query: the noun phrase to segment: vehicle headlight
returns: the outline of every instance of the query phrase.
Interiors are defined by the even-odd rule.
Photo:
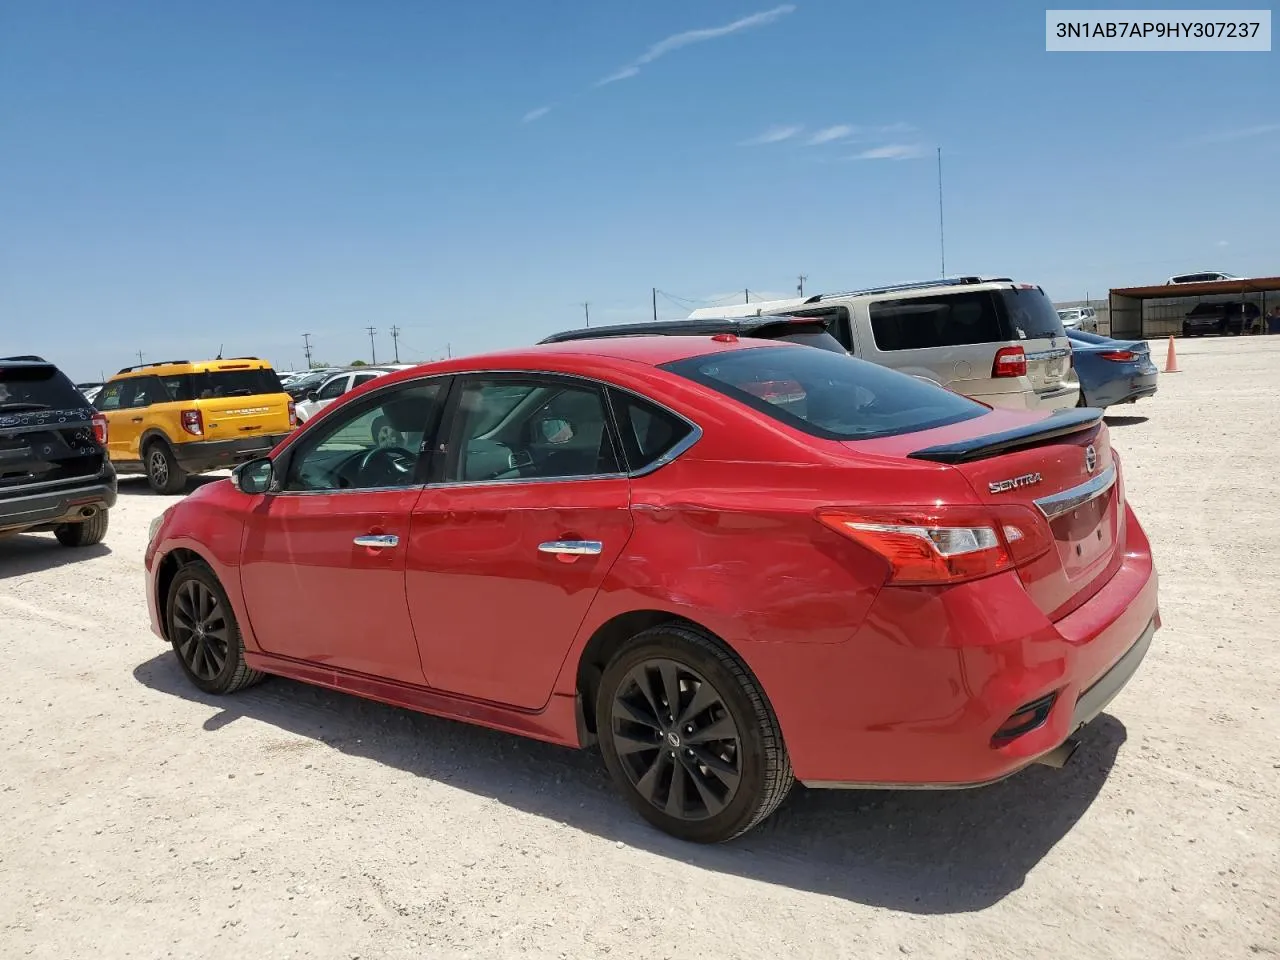
[[[168,515],[169,511],[168,509],[161,514],[155,517],[150,523],[148,535],[148,543],[153,542],[161,526]]]

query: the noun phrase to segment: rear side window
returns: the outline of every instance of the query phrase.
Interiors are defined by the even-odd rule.
[[[663,368],[729,396],[781,422],[815,436],[836,440],[870,439],[930,429],[983,416],[989,409],[973,401],[896,371],[848,356],[825,351],[796,349],[789,347],[764,347],[693,357],[667,364]]]
[[[628,466],[631,472],[641,471],[658,463],[694,430],[689,423],[665,410],[632,394],[616,389],[610,389],[610,399],[617,421]]]
[[[67,410],[88,407],[87,401],[70,380],[52,365],[43,364],[27,366],[0,367],[0,411],[9,412],[44,410]]]
[[[869,315],[876,346],[881,352],[997,342],[1009,338],[1003,335],[995,298],[990,292],[980,291],[930,297],[918,297],[874,302],[869,305]]]

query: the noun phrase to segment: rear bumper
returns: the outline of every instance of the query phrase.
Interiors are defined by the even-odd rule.
[[[26,530],[41,529],[84,519],[85,511],[107,510],[116,504],[117,486],[114,470],[109,470],[105,476],[95,478],[91,482],[48,492],[6,498],[0,501],[0,533],[12,533]]]
[[[1158,388],[1158,371],[1147,374],[1135,374],[1106,381],[1093,390],[1085,389],[1089,406],[1102,407],[1133,402],[1154,395]]]
[[[1134,674],[1159,624],[1156,575],[1145,534],[1127,506],[1124,560],[1116,573],[1091,599],[1065,617],[1051,622],[1031,601],[1014,572],[935,592],[883,589],[859,633],[841,644],[745,644],[743,654],[761,681],[778,715],[797,778],[811,787],[959,788],[1001,780],[1055,749],[1107,705]],[[993,741],[994,734],[1023,706],[1052,695],[1052,707],[1039,725],[1007,742]]]
[[[198,473],[227,468],[266,455],[289,434],[254,435],[254,436],[222,441],[195,441],[174,445],[173,450],[175,459],[181,468],[188,473]]]

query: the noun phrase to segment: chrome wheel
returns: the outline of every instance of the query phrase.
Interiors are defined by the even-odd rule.
[[[181,582],[174,595],[172,614],[172,637],[174,648],[192,675],[207,682],[213,682],[224,670],[230,649],[230,626],[219,597],[208,585],[194,578]]]
[[[668,816],[685,821],[706,820],[722,812],[734,799],[742,780],[742,746],[739,730],[719,691],[703,676],[688,666],[669,659],[649,659],[636,664],[618,685],[611,706],[610,738],[624,773],[639,795]]]

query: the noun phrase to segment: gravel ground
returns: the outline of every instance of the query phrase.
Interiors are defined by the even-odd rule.
[[[766,826],[733,845],[706,849],[669,840],[638,822],[614,795],[595,753],[566,751],[277,679],[223,701],[196,693],[146,623],[140,562],[148,523],[168,501],[127,480],[105,546],[75,553],[38,534],[0,542],[0,648],[10,679],[0,690],[0,956],[52,958],[256,956],[336,958],[483,957],[1001,957],[1219,958],[1280,956],[1280,650],[1262,612],[1280,610],[1280,501],[1275,492],[1280,337],[1179,341],[1182,373],[1164,377],[1159,396],[1111,416],[1114,443],[1125,455],[1129,495],[1152,538],[1161,574],[1164,625],[1140,674],[1086,733],[1084,744],[1065,771],[1037,768],[983,791],[926,793],[796,792]]]

